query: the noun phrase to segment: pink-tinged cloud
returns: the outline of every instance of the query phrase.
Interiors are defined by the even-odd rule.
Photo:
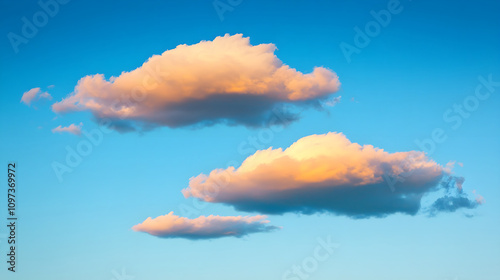
[[[370,145],[361,145],[351,142],[341,133],[330,133],[322,135],[312,135],[300,139],[285,150],[272,148],[258,151],[246,159],[239,168],[215,169],[208,175],[202,174],[190,179],[189,187],[183,190],[184,197],[195,197],[206,202],[221,203],[234,206],[237,210],[270,214],[280,214],[288,212],[297,212],[307,214],[319,212],[329,212],[356,218],[381,217],[395,213],[415,214],[420,210],[421,200],[424,195],[435,190],[449,188],[441,183],[443,176],[449,176],[444,168],[428,158],[423,152],[414,151],[390,153]]]
[[[164,238],[182,238],[194,240],[203,239],[209,239],[225,237],[241,237],[252,233],[265,232],[269,232],[280,228],[267,224],[270,222],[266,220],[266,216],[259,215],[255,216],[217,216],[211,215],[206,217],[202,216],[192,219],[177,216],[171,211],[170,213],[153,219],[150,217],[143,222],[131,228],[135,231],[145,232],[152,235]]]
[[[28,91],[23,93],[23,95],[21,99],[21,102],[24,103],[29,106],[33,102],[42,99],[47,99],[51,100],[52,98],[52,96],[47,92],[42,92],[40,88],[38,86],[37,88],[33,88]]]
[[[306,106],[319,99],[325,98],[338,90],[340,84],[335,73],[323,67],[317,67],[310,73],[304,74],[283,63],[274,53],[277,47],[273,44],[250,45],[250,39],[240,34],[230,36],[226,34],[211,41],[205,41],[192,45],[180,45],[159,55],[152,56],[140,67],[130,72],[124,72],[117,77],[112,77],[108,80],[101,74],[83,77],[76,86],[73,93],[53,105],[53,111],[59,113],[89,110],[98,118],[114,121],[114,128],[123,131],[151,128],[157,126],[179,127],[197,124],[206,125],[217,123],[238,124],[249,126],[265,126],[272,116],[272,109],[281,104],[294,104],[298,106]]]
[[[79,125],[72,124],[66,127],[63,127],[60,125],[57,127],[51,130],[53,134],[54,133],[70,133],[76,135],[81,135],[81,129],[83,125],[81,122]]]

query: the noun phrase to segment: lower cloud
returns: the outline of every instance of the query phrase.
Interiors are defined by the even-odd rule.
[[[361,145],[351,142],[341,133],[329,133],[322,135],[312,135],[300,139],[285,150],[272,148],[258,151],[246,159],[239,168],[215,169],[208,175],[202,174],[191,179],[188,188],[183,190],[184,197],[194,197],[207,202],[231,205],[237,210],[267,214],[281,214],[289,212],[308,214],[325,212],[357,218],[382,217],[392,214],[399,213],[414,215],[423,209],[421,206],[424,196],[439,191],[448,191],[452,188],[460,192],[460,196],[455,198],[447,196],[438,199],[430,209],[434,216],[438,212],[451,212],[461,209],[475,208],[478,204],[462,193],[463,178],[451,176],[451,169],[447,166],[443,167],[427,157],[425,153],[417,151],[390,153],[370,145]],[[443,184],[444,179],[455,178],[447,184]],[[454,206],[449,206],[450,201]]]
[[[225,237],[241,237],[253,233],[274,231],[281,227],[269,225],[266,216],[259,215],[255,216],[217,216],[211,215],[207,217],[203,216],[193,219],[186,218],[177,216],[171,211],[169,214],[153,218],[148,218],[143,222],[131,228],[136,231],[145,232],[158,237],[167,238],[182,238],[194,240],[205,239],[211,239]]]

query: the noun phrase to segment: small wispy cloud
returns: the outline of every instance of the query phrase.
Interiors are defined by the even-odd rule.
[[[331,99],[324,102],[323,101],[323,105],[327,106],[328,107],[332,107],[338,104],[341,100],[341,96],[338,96]]]
[[[458,193],[454,195],[447,195],[438,199],[433,203],[429,209],[429,216],[435,216],[441,212],[455,212],[461,209],[475,209],[480,205],[484,203],[484,198],[479,195],[474,199],[469,198],[466,194]]]
[[[54,133],[70,133],[76,135],[81,135],[81,127],[83,126],[83,122],[78,125],[72,124],[66,127],[63,127],[60,125],[57,127],[51,130],[53,134]]]
[[[265,220],[266,216],[261,215],[253,216],[217,216],[211,215],[207,217],[203,216],[193,219],[178,216],[171,212],[169,214],[153,218],[149,217],[143,222],[131,228],[135,231],[145,232],[158,237],[167,238],[183,238],[193,240],[221,238],[222,237],[242,237],[251,233],[268,232],[279,229],[279,227],[268,225],[269,221]]]
[[[29,106],[34,102],[41,99],[47,99],[51,101],[52,97],[48,92],[42,92],[42,90],[38,87],[29,90],[23,93],[23,95],[20,102],[24,103]]]

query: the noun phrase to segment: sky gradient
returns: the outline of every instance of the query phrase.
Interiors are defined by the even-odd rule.
[[[306,279],[425,279],[496,280],[500,272],[500,172],[500,96],[500,4],[489,1],[340,1],[154,1],[113,3],[106,1],[62,1],[50,8],[46,23],[23,35],[24,18],[29,21],[44,8],[36,1],[1,2],[0,47],[1,136],[0,155],[3,165],[13,160],[18,166],[18,272],[10,273],[4,261],[0,269],[1,279],[127,279],[123,274],[140,279]],[[318,203],[321,197],[339,197],[340,179],[349,178],[363,197],[394,195],[389,185],[379,189],[364,176],[369,169],[379,181],[388,166],[402,166],[411,170],[418,170],[418,187],[432,181],[440,190],[402,188],[409,177],[394,185],[396,191],[409,190],[405,199],[416,193],[423,206],[417,212],[403,208],[381,209],[374,206],[389,205],[374,199],[334,203]],[[110,114],[116,97],[142,83],[141,68],[152,56],[176,70],[162,80],[156,98],[131,102],[136,114]],[[217,171],[242,168],[228,188],[221,188],[214,200],[195,191]],[[331,166],[346,166],[355,171],[346,177],[337,169],[324,171],[327,193],[299,192],[322,177],[312,171]],[[209,45],[218,38],[231,40],[229,50],[209,52],[186,48],[204,41]],[[261,99],[227,98],[227,92],[261,93]],[[0,259],[5,260],[7,227],[0,227]],[[77,88],[86,104],[76,109],[68,100]],[[259,173],[255,165],[271,162],[275,172]],[[269,125],[277,107],[284,123]],[[0,200],[0,218],[6,222],[6,199]],[[279,186],[294,186],[299,193],[279,193]],[[68,161],[68,156],[81,148],[87,153]],[[206,98],[199,105],[189,98],[191,94]],[[306,161],[314,148],[321,160]],[[173,55],[169,52],[184,44],[184,53]],[[189,115],[167,115],[174,107]],[[455,200],[459,188],[468,201]],[[270,191],[264,198],[250,190]],[[449,201],[460,204],[465,206],[451,210]],[[283,177],[265,176],[283,172],[291,172]],[[293,271],[296,265],[302,268],[303,277]],[[367,146],[383,149],[383,153],[372,152]],[[445,178],[452,186],[434,183]],[[78,83],[84,77],[95,84]]]

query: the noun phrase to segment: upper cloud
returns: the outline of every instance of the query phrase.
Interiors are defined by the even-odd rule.
[[[200,239],[210,239],[224,237],[241,237],[251,233],[274,231],[280,227],[268,225],[269,221],[265,220],[266,216],[219,216],[211,215],[207,217],[203,216],[193,219],[176,216],[171,211],[169,214],[152,219],[149,217],[143,222],[131,228],[136,231],[146,232],[152,235],[165,238],[183,238],[195,240]]]
[[[72,124],[67,127],[63,127],[60,125],[57,127],[51,130],[54,133],[61,133],[65,132],[70,133],[76,135],[81,135],[81,127],[84,125],[81,123],[78,125]]]
[[[261,126],[270,120],[274,106],[285,103],[305,105],[314,100],[324,98],[338,90],[340,84],[335,73],[323,67],[316,67],[312,73],[304,74],[288,66],[274,55],[276,48],[274,44],[251,45],[249,39],[239,34],[232,36],[226,35],[210,41],[205,41],[192,45],[180,45],[159,55],[154,55],[140,67],[130,72],[124,72],[117,77],[112,77],[108,80],[101,74],[83,77],[77,84],[73,93],[52,107],[54,112],[61,113],[76,111],[89,110],[99,119],[108,119],[113,122],[112,127],[124,131],[149,128],[157,126],[177,127],[198,124],[211,124],[220,122],[253,126]]]
[[[52,99],[52,96],[47,92],[42,92],[40,88],[38,86],[37,88],[33,88],[28,91],[23,93],[23,95],[20,101],[28,105],[31,105],[32,102],[41,99]]]
[[[395,213],[415,214],[420,210],[422,197],[427,193],[441,189],[448,189],[449,185],[441,184],[443,177],[450,175],[446,169],[426,157],[424,153],[416,151],[390,153],[367,144],[363,146],[350,142],[342,133],[330,133],[323,135],[312,135],[300,139],[285,150],[275,149],[260,150],[246,159],[239,168],[215,169],[208,175],[203,174],[190,179],[189,188],[182,190],[186,198],[192,196],[208,202],[222,203],[234,206],[238,210],[274,214],[281,214],[287,212],[298,212],[308,214],[319,212],[327,212],[359,218],[376,216],[380,217]],[[394,186],[389,185],[389,178],[398,178],[398,183]],[[462,201],[456,207],[471,207]],[[439,207],[443,202],[438,201],[434,209],[439,212]]]

